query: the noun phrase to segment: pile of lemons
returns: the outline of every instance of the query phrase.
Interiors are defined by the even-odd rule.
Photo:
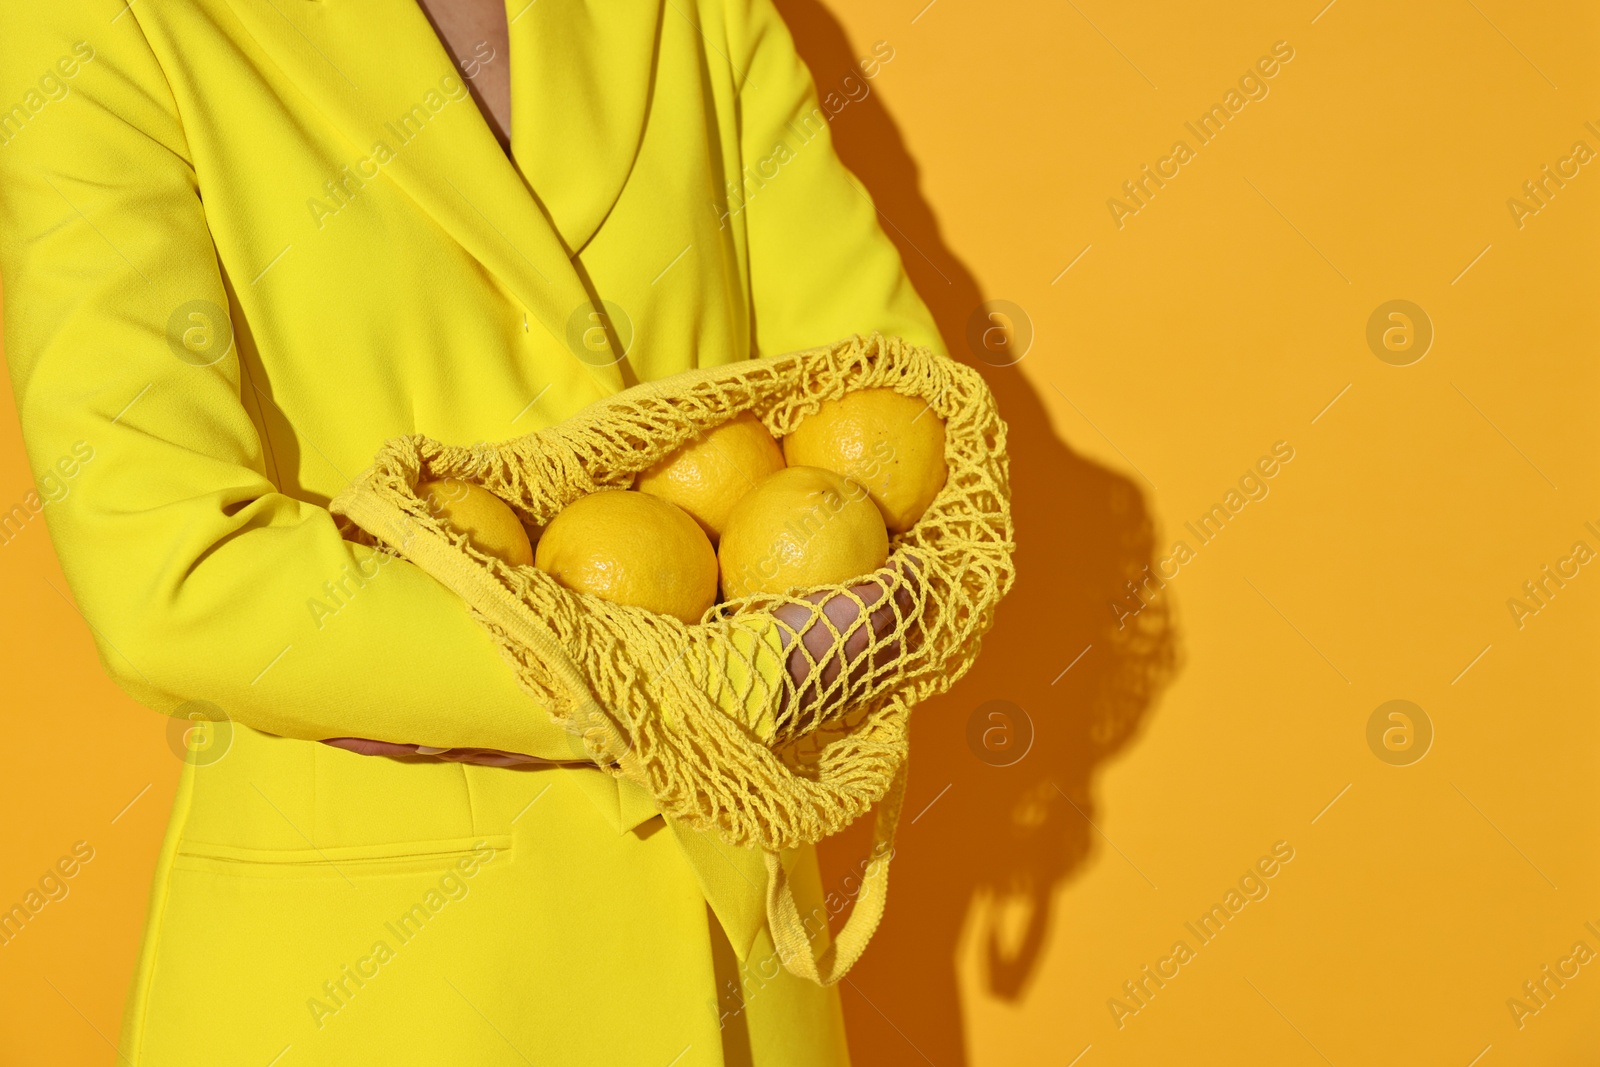
[[[569,504],[546,525],[534,547],[521,521],[506,503],[478,485],[451,479],[423,483],[417,491],[441,520],[463,534],[480,550],[517,565],[535,565],[566,588],[678,618],[691,625],[718,601],[761,593],[780,594],[802,587],[841,583],[866,576],[886,564],[889,536],[912,528],[943,486],[946,478],[944,423],[919,400],[882,388],[859,390],[825,403],[779,442],[754,415],[745,412],[673,452],[637,476],[632,488],[593,492]]]

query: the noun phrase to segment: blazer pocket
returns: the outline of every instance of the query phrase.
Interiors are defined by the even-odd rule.
[[[335,879],[429,872],[443,875],[451,872],[471,876],[478,868],[510,854],[512,839],[509,833],[387,843],[288,849],[260,849],[212,843],[186,841],[179,844],[173,859],[174,869],[249,878]]]

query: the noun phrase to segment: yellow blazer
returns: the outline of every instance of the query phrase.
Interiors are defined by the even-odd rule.
[[[68,485],[47,521],[67,578],[109,673],[141,703],[178,718],[225,717],[187,759],[151,899],[148,928],[123,1028],[122,1054],[136,1064],[409,1063],[701,1064],[727,1062],[845,1063],[836,992],[794,981],[769,957],[760,858],[663,822],[646,794],[583,765],[522,771],[353,755],[315,742],[341,735],[572,758],[568,737],[526,696],[458,599],[422,572],[347,543],[324,505],[391,435],[419,432],[454,443],[503,440],[555,422],[611,391],[689,368],[802,348],[875,329],[943,350],[867,195],[838,162],[813,84],[770,0],[508,0],[511,76],[514,160],[505,156],[414,0],[53,0],[0,6],[0,248],[5,349],[33,471]],[[813,850],[790,854],[802,890],[820,895]]]

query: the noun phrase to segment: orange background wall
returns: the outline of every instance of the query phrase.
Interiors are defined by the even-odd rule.
[[[1569,563],[1566,582],[1539,605],[1523,585],[1571,558],[1576,541],[1600,553],[1594,300],[1600,177],[1583,167],[1540,206],[1522,185],[1571,155],[1574,141],[1600,152],[1596,11],[1579,3],[1065,4],[863,3],[830,12],[815,0],[781,0],[823,92],[861,97],[855,62],[884,40],[895,50],[862,98],[850,100],[832,124],[952,347],[985,371],[1012,429],[1019,582],[974,673],[920,713],[888,919],[842,991],[858,1064],[1483,1064],[1585,1063],[1600,1043],[1600,964],[1581,965],[1541,1006],[1522,985],[1571,960],[1578,942],[1600,954],[1594,649],[1600,636],[1600,568]],[[95,850],[55,901],[0,956],[0,1063],[110,1063],[149,882],[179,766],[165,722],[124,698],[103,676],[38,518],[0,548],[0,645],[11,755],[1,779],[0,906],[10,907],[78,840]],[[1294,51],[1250,101],[1202,146],[1184,122],[1196,121],[1281,41]],[[0,507],[30,491],[9,394],[0,402]],[[1368,323],[1381,304],[1411,301],[1410,324],[1432,344],[1368,345]],[[1206,543],[1189,530],[1276,447],[1293,458],[1246,482],[1222,531]],[[1153,195],[1136,203],[1122,189],[1178,141],[1195,150]],[[854,830],[824,849],[825,872],[844,873],[865,843]],[[968,325],[1009,324],[1012,346],[973,350]],[[1224,930],[1207,943],[1187,927],[1220,904]],[[1410,719],[1370,723],[1381,704],[1408,700]]]

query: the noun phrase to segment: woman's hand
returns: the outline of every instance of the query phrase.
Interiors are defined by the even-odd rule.
[[[494,749],[474,748],[440,749],[411,744],[391,743],[370,738],[341,738],[323,739],[322,743],[363,755],[399,758],[406,757],[420,757],[498,767],[511,767],[527,765],[547,765],[565,762]]]
[[[803,599],[820,606],[822,614],[839,632],[848,634],[841,648],[835,648],[833,631],[809,609],[795,603],[782,604],[771,612],[784,626],[782,637],[785,647],[790,649],[786,664],[797,691],[798,706],[794,711],[798,717],[824,718],[840,710],[871,677],[901,655],[904,651],[898,638],[875,649],[869,658],[865,651],[895,629],[897,617],[910,617],[919,583],[915,557],[907,556],[906,561],[880,571],[875,579],[849,587],[869,612],[868,624],[852,631],[863,611],[850,596],[817,592]],[[783,716],[790,698],[786,689],[778,715]],[[886,599],[891,585],[896,586],[893,601]],[[830,690],[843,671],[844,683]],[[904,582],[895,582],[896,573],[904,578]]]
[[[911,615],[920,581],[914,557],[906,556],[906,561],[880,571],[875,579],[849,587],[869,613],[868,626],[856,626],[863,610],[851,596],[818,592],[803,599],[821,607],[821,614],[841,633],[849,634],[841,648],[836,648],[832,630],[811,610],[797,603],[780,604],[771,614],[781,622],[780,637],[788,653],[785,664],[796,690],[798,704],[794,717],[824,719],[847,705],[867,682],[904,652],[899,639],[882,644],[868,657],[865,651],[895,629],[897,618]],[[349,737],[324,739],[323,743],[362,755],[398,758],[419,757],[498,767],[559,764],[573,761],[552,760],[494,749],[474,748],[439,749],[416,745]],[[777,714],[782,718],[792,697],[785,688]],[[888,600],[890,586],[896,587],[893,600]],[[835,685],[842,671],[845,676],[843,685]],[[905,579],[896,583],[897,573]]]

